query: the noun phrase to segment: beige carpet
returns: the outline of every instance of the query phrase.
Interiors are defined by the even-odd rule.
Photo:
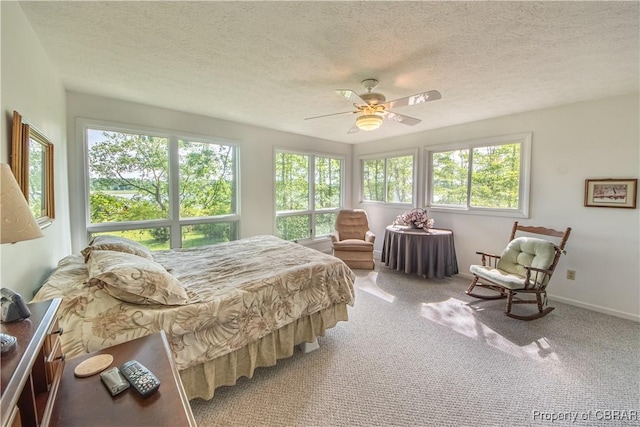
[[[298,351],[290,358],[281,360],[276,367],[260,368],[251,379],[242,378],[236,386],[219,388],[211,401],[194,400],[190,403],[199,426],[556,426],[560,425],[597,426],[640,425],[640,324],[551,301],[556,310],[544,318],[529,323],[508,318],[503,314],[504,301],[479,301],[464,295],[468,282],[462,278],[427,280],[378,266],[375,272],[357,271],[356,304],[349,310],[350,320],[339,324],[320,339],[320,350],[305,355]]]

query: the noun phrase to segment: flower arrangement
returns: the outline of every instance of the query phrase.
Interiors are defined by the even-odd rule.
[[[416,228],[421,228],[428,229],[433,227],[434,223],[434,219],[428,217],[428,213],[425,209],[419,208],[415,208],[398,216],[393,223],[399,225],[412,226]]]

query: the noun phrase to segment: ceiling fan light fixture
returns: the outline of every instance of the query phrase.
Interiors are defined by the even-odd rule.
[[[374,114],[363,114],[357,118],[356,122],[356,126],[360,129],[366,131],[374,130],[380,127],[384,119],[380,115]]]

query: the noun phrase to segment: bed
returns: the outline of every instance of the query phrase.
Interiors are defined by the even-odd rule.
[[[114,236],[98,236],[78,255],[65,256],[33,298],[34,302],[59,297],[63,299],[58,314],[60,325],[65,329],[61,339],[64,353],[70,357],[104,348],[163,330],[167,336],[186,391],[189,398],[211,399],[217,386],[233,385],[242,376],[251,377],[256,367],[275,365],[277,359],[291,356],[297,344],[313,342],[340,321],[347,321],[347,306],[354,303],[354,274],[342,261],[330,255],[270,236],[258,236],[231,242],[197,248],[150,252],[142,245]]]

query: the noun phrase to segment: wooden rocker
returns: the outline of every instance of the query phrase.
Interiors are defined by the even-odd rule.
[[[561,255],[565,253],[564,248],[571,232],[570,227],[563,231],[534,226],[522,226],[516,221],[513,226],[509,243],[500,256],[483,252],[475,252],[481,256],[482,265],[471,265],[470,270],[474,277],[466,293],[471,296],[483,299],[490,299],[507,298],[506,315],[513,318],[523,320],[532,320],[540,318],[552,311],[555,307],[546,307],[547,303],[546,289]],[[518,315],[511,312],[513,304],[537,304],[538,312],[531,315]],[[542,238],[525,236],[515,237],[518,231],[530,234],[549,236],[560,238],[559,246]],[[473,292],[475,287],[487,288],[498,293],[489,295],[477,294]],[[536,299],[527,299],[513,298],[519,294],[532,294]]]

